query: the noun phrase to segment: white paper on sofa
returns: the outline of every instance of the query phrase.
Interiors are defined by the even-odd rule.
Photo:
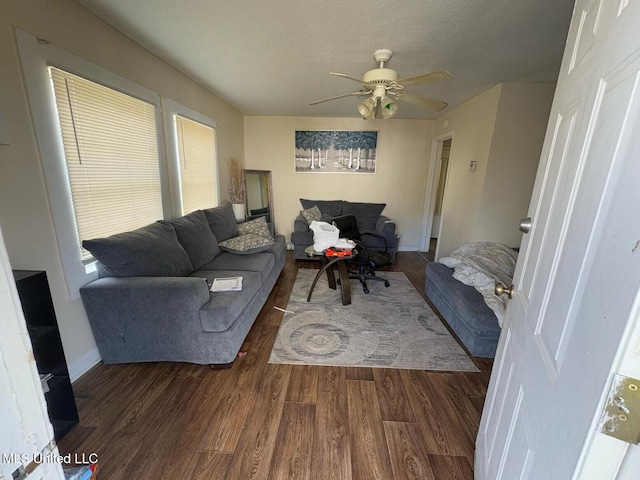
[[[339,229],[336,227],[326,222],[312,221],[308,227],[314,232],[314,242],[313,247],[316,252],[321,252],[335,245],[339,237]]]
[[[236,291],[242,291],[242,284],[243,276],[238,276],[236,277],[220,277],[214,279],[210,288],[210,292]]]

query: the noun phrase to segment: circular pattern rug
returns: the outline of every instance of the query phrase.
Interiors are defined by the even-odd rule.
[[[314,290],[311,302],[306,302],[307,293],[318,270],[308,269],[299,269],[288,304],[284,309],[294,313],[284,313],[278,333],[268,363],[370,367],[451,371],[478,371],[472,361],[409,281],[405,274],[400,272],[381,272],[381,276],[387,278],[392,286],[386,288],[382,282],[368,282],[370,293],[366,296],[357,280],[351,280],[352,305],[342,306],[339,290],[331,290],[325,278],[320,278]]]

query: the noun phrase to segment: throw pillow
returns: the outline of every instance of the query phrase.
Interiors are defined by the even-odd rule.
[[[219,247],[224,251],[235,254],[249,254],[261,252],[269,249],[275,243],[273,239],[251,233],[247,233],[219,242]]]
[[[131,231],[118,234],[105,238],[86,240],[82,242],[83,247],[91,253],[101,265],[100,276],[124,277],[139,276],[149,277],[154,276],[186,276],[192,272],[193,268],[186,252],[178,240],[176,232],[171,224],[156,222],[150,225]]]
[[[204,210],[210,227],[218,242],[223,241],[229,238],[237,236],[237,226],[232,206],[230,202],[228,202],[211,209]]]
[[[259,218],[238,224],[237,227],[238,235],[242,235],[251,233],[257,235],[272,239],[272,235],[271,234],[265,217],[259,217]]]
[[[195,271],[211,260],[220,252],[217,241],[209,226],[206,215],[202,210],[197,210],[186,215],[169,221],[159,221],[165,223],[172,225],[176,232],[178,240],[185,250]]]
[[[312,221],[320,221],[322,216],[322,214],[319,208],[315,205],[313,207],[303,210],[300,211],[301,215],[304,217],[308,224],[311,224]]]

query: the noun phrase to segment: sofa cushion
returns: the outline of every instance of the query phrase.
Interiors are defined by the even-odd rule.
[[[101,264],[100,276],[124,277],[143,276],[186,276],[194,270],[188,255],[178,240],[177,234],[172,225],[166,223],[156,222],[147,226],[131,231],[118,234],[105,238],[86,240],[82,242],[83,247],[91,253]]]
[[[219,243],[229,238],[237,236],[237,226],[231,203],[227,202],[211,209],[204,210],[206,216],[211,230]]]
[[[252,233],[245,234],[230,238],[219,243],[219,247],[224,251],[236,254],[243,255],[255,253],[264,251],[270,248],[274,243],[273,238],[254,234]]]
[[[380,204],[374,203],[352,202],[345,201],[343,204],[343,209],[342,214],[345,215],[350,214],[355,216],[358,226],[360,230],[365,230],[376,231],[376,223],[386,205],[385,203]]]
[[[273,238],[270,231],[265,217],[260,217],[255,219],[244,222],[237,225],[238,235],[252,234],[264,237],[269,239]]]
[[[343,200],[314,200],[300,199],[302,207],[306,210],[313,207],[315,205],[318,207],[322,214],[331,215],[329,216],[334,217],[342,215],[343,205]]]
[[[196,270],[204,264],[212,260],[220,251],[217,240],[210,228],[206,215],[201,209],[179,218],[168,221],[161,221],[161,223],[168,223],[172,225],[176,232],[178,240],[188,255],[194,270]]]
[[[315,205],[308,209],[302,210],[301,209],[300,213],[304,218],[309,225],[313,221],[320,221],[322,217],[322,214],[319,208]]]
[[[259,272],[263,281],[267,278],[269,274],[275,265],[275,259],[274,254],[267,252],[256,253],[251,255],[241,255],[241,256],[226,252],[222,252],[210,262],[201,267],[201,271],[219,271],[224,270],[228,271],[233,270]]]

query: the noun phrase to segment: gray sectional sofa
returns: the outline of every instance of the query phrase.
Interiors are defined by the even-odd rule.
[[[200,364],[229,364],[235,359],[244,340],[278,278],[285,262],[285,238],[280,235],[265,235],[266,222],[255,221],[236,225],[231,205],[227,203],[213,209],[196,211],[175,220],[162,220],[142,228],[107,238],[84,241],[83,246],[97,258],[100,278],[82,287],[80,292],[103,362],[108,364],[137,362],[176,361]],[[216,277],[243,276],[243,287],[241,291],[211,293],[208,284]]]
[[[291,241],[293,245],[294,259],[308,259],[304,249],[313,244],[313,233],[309,228],[309,217],[305,218],[306,212],[310,211],[313,207],[317,207],[322,215],[315,220],[330,222],[335,217],[351,214],[355,216],[361,234],[367,232],[372,232],[383,236],[386,242],[387,251],[391,254],[393,263],[398,247],[398,239],[395,222],[381,214],[387,204],[381,203],[352,202],[340,200],[317,200],[299,199],[303,208],[294,221],[294,230],[291,234]],[[366,235],[361,239],[370,250],[385,250],[385,242],[371,235]]]

